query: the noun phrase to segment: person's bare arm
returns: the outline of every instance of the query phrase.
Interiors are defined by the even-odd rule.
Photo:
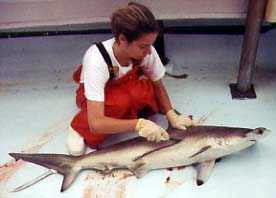
[[[87,100],[87,105],[88,121],[89,127],[91,131],[96,132],[108,134],[122,133],[131,131],[135,131],[135,127],[138,120],[136,119],[115,119],[117,118],[108,117],[104,115],[104,102],[99,102],[95,101]]]
[[[153,82],[155,92],[156,96],[156,97],[161,108],[162,113],[166,114],[168,111],[172,109],[172,106],[167,92],[161,79],[160,80]]]

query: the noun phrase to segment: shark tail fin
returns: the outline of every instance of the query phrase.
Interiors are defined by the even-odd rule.
[[[63,173],[63,177],[64,176],[61,188],[61,190],[59,191],[63,192],[69,188],[76,178],[79,172],[80,171],[75,171],[73,168],[68,166],[69,167],[66,167],[67,170]]]
[[[79,157],[77,157],[61,154],[37,154],[17,153],[9,153],[9,155],[13,157],[17,160],[22,159],[22,160],[37,164],[50,169],[56,170],[56,171],[64,176],[62,184],[61,191],[62,192],[69,188],[77,176],[80,170],[76,168],[73,167],[75,167],[75,163]]]

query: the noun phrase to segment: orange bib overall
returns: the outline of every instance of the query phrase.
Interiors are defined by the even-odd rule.
[[[159,106],[154,92],[154,88],[152,83],[149,79],[141,78],[142,74],[138,66],[133,66],[132,70],[130,70],[127,74],[120,78],[115,80],[110,80],[106,83],[105,90],[104,110],[105,116],[121,119],[135,119],[141,117],[146,117],[159,112]],[[104,134],[99,132],[91,131],[88,124],[86,100],[84,93],[84,86],[81,82],[76,92],[76,103],[80,110],[77,114],[73,119],[71,123],[72,128],[80,134],[84,139],[86,144],[92,148],[96,148],[97,145],[102,143],[108,136],[108,134]],[[74,73],[73,78],[76,82],[79,82],[81,67]]]

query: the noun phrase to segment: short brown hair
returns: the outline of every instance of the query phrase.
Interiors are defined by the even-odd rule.
[[[115,36],[116,39],[118,39],[119,35],[122,34],[125,36],[128,42],[131,42],[138,39],[140,37],[145,33],[159,32],[159,28],[158,23],[155,18],[151,11],[145,6],[137,3],[131,2],[126,5],[128,6],[119,9],[112,14],[111,21],[112,31]]]

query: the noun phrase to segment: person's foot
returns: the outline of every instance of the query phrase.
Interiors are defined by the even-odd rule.
[[[85,145],[83,137],[80,134],[70,127],[68,133],[66,145],[67,145],[68,153],[71,155],[75,156],[79,156],[84,154],[86,150],[86,145]]]

